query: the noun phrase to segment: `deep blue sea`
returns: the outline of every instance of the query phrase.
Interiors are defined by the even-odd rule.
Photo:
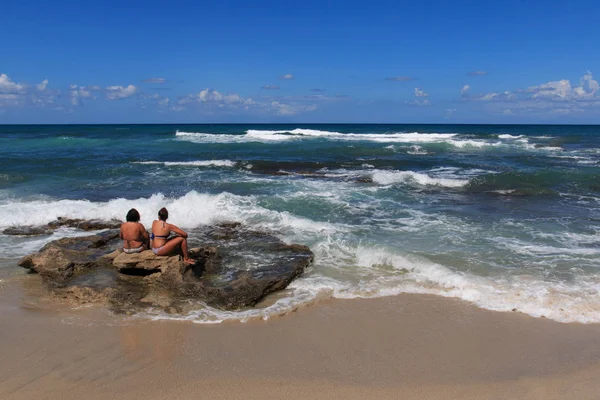
[[[0,126],[0,230],[15,225],[42,225],[59,217],[121,219],[132,206],[140,211],[144,225],[149,226],[161,206],[169,208],[171,222],[186,229],[219,221],[239,221],[256,228],[271,231],[284,241],[309,245],[316,256],[314,265],[290,287],[254,309],[224,313],[199,304],[196,311],[176,318],[205,322],[275,316],[325,297],[348,298],[386,296],[405,292],[434,294],[464,299],[486,309],[521,312],[565,322],[600,322],[600,126],[385,125],[337,124],[245,125],[198,125],[106,125]],[[0,235],[0,284],[10,284],[19,258],[60,237],[82,234],[71,229],[62,229],[49,236],[29,238]]]

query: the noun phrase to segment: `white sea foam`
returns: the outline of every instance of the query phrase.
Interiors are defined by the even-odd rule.
[[[364,141],[387,142],[438,142],[446,140],[457,135],[453,133],[446,134],[438,133],[420,133],[416,132],[408,133],[394,133],[372,134],[343,133],[337,132],[306,129],[294,129],[290,130],[271,131],[267,130],[247,130],[246,135],[250,140],[255,139],[261,141],[277,141],[292,140],[306,138],[325,138],[333,140]]]
[[[355,259],[357,264],[371,275],[374,269],[387,269],[390,273],[377,279],[362,279],[355,285],[337,285],[333,289],[333,296],[345,298],[386,296],[402,293],[427,293],[464,299],[484,308],[501,311],[510,311],[515,309],[533,316],[543,316],[563,322],[600,322],[600,305],[596,300],[600,290],[600,276],[580,277],[573,283],[546,281],[530,275],[524,275],[493,277],[482,277],[455,271],[417,256],[409,255],[395,254],[378,247],[357,246],[353,249],[342,245],[337,255],[329,255],[328,259]],[[335,247],[330,245],[326,248],[330,251]]]
[[[415,145],[414,145],[409,148],[411,149],[407,151],[408,154],[415,155],[425,155],[429,154],[428,151],[424,150],[421,146]]]
[[[504,139],[519,139],[523,137],[523,135],[515,135],[505,134],[501,134],[497,136],[499,137],[497,138]]]
[[[362,141],[372,141],[386,143],[391,143],[395,142],[404,143],[428,143],[443,142],[458,135],[454,133],[421,133],[417,132],[407,133],[389,133],[373,134],[343,133],[339,132],[297,128],[290,130],[250,130],[246,131],[245,135],[221,134],[217,134],[198,132],[190,132],[176,131],[176,137],[197,142],[216,142],[220,143],[227,142],[275,142],[315,138],[325,138],[331,140]]]
[[[148,317],[186,319],[202,323],[215,323],[227,320],[246,320],[284,314],[302,306],[327,297],[349,298],[386,296],[402,293],[427,293],[464,299],[484,308],[502,311],[517,310],[535,316],[542,316],[564,322],[600,322],[600,304],[597,300],[600,289],[600,275],[580,274],[571,281],[547,280],[542,276],[523,270],[519,273],[482,276],[460,271],[404,250],[404,246],[372,245],[355,238],[352,233],[366,227],[309,219],[289,212],[272,210],[261,206],[259,199],[253,196],[239,196],[226,193],[211,195],[192,191],[179,198],[169,198],[160,194],[135,200],[117,199],[106,202],[97,202],[66,200],[27,201],[6,200],[0,206],[0,213],[5,216],[0,222],[0,228],[16,225],[42,225],[60,216],[75,218],[122,218],[129,208],[135,207],[140,211],[143,223],[148,226],[161,206],[169,208],[172,222],[186,229],[221,220],[237,220],[254,227],[272,230],[285,240],[309,245],[315,254],[315,262],[306,275],[293,282],[274,302],[246,311],[226,312],[199,305],[197,310],[183,316],[165,315],[159,312],[148,312]],[[517,255],[524,251],[535,257],[598,257],[599,249],[593,246],[595,238],[592,233],[539,238],[563,242],[565,247],[507,240],[497,241],[497,249],[504,248]],[[466,229],[459,222],[413,210],[403,217],[394,217],[395,224],[385,228],[402,232],[409,229],[436,231],[440,237]],[[334,183],[307,181],[295,184],[306,185],[306,189],[293,191],[293,196],[310,199],[313,195],[338,207],[350,207],[343,196],[356,192]],[[17,258],[38,249],[46,243],[59,237],[88,234],[62,228],[51,236],[27,239],[2,236],[5,256]],[[468,180],[450,179],[451,183],[424,174],[406,175],[399,171],[377,171],[391,174],[390,182],[421,179],[429,184],[463,185]],[[429,173],[460,175],[462,170],[454,168],[440,168]],[[475,174],[481,171],[473,170],[464,173]]]
[[[202,323],[216,323],[228,320],[266,319],[291,312],[301,306],[329,297],[349,299],[390,296],[402,293],[423,293],[463,299],[483,308],[499,311],[518,311],[537,317],[542,316],[562,322],[579,322],[583,323],[600,322],[600,305],[596,300],[600,290],[600,278],[580,279],[572,283],[551,282],[526,274],[504,277],[483,277],[458,272],[420,257],[408,254],[396,254],[379,247],[351,246],[330,239],[329,243],[322,242],[312,248],[316,254],[316,264],[305,277],[295,280],[288,288],[286,296],[267,306],[238,312],[219,311],[206,306],[184,316],[177,316],[154,313],[152,319],[182,319]],[[333,261],[339,272],[332,277],[320,274],[318,270]],[[348,265],[352,265],[353,280],[339,278],[344,273],[349,274]]]
[[[199,132],[190,132],[176,130],[176,136],[197,136],[214,135],[218,135],[216,134]]]
[[[135,207],[140,213],[142,223],[149,226],[154,219],[159,208],[166,207],[170,213],[170,222],[185,228],[192,228],[222,220],[236,220],[256,226],[283,232],[293,231],[327,232],[331,233],[338,232],[342,229],[326,222],[314,221],[298,217],[285,211],[272,211],[256,205],[257,199],[252,196],[239,196],[228,193],[223,193],[216,195],[202,194],[192,190],[180,198],[168,198],[161,194],[154,195],[149,198],[141,198],[133,200],[116,199],[105,202],[91,202],[86,200],[8,201],[0,205],[0,213],[7,214],[0,222],[0,229],[15,226],[33,225],[35,226],[44,225],[60,217],[90,219],[123,219],[128,210]]]
[[[544,150],[530,143],[523,135],[514,135],[504,134],[498,135],[498,140],[462,138],[456,133],[432,133],[410,132],[382,133],[346,133],[331,131],[298,128],[287,130],[248,130],[243,134],[221,134],[213,133],[176,131],[177,140],[184,140],[199,143],[243,143],[247,142],[276,143],[301,140],[322,139],[337,141],[363,141],[381,143],[401,143],[414,144],[406,153],[416,155],[425,155],[430,153],[422,146],[434,144],[446,144],[459,149],[471,150],[512,146],[516,146],[533,151]],[[397,152],[393,144],[385,147]],[[563,150],[559,148],[544,148],[548,150]]]
[[[228,134],[217,134],[197,132],[189,132],[177,131],[175,135],[178,140],[182,140],[189,141],[197,143],[229,143],[248,142],[246,135]]]
[[[155,161],[142,161],[132,162],[133,164],[154,165],[177,166],[198,166],[202,167],[207,166],[232,167],[236,165],[235,161],[227,160],[200,160],[196,161],[178,162],[173,162],[165,161],[167,162]]]
[[[440,177],[433,177],[426,173],[423,173],[411,171],[396,171],[374,170],[372,174],[373,181],[380,184],[385,185],[400,183],[416,183],[420,185],[430,185],[446,187],[461,187],[466,185],[470,181],[467,179],[456,179]]]
[[[492,143],[484,140],[449,140],[448,143],[458,148],[482,148],[488,146],[500,146],[503,144],[500,142],[496,142]]]

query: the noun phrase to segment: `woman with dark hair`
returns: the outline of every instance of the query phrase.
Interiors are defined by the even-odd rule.
[[[150,236],[152,249],[155,255],[162,256],[179,253],[183,256],[183,261],[188,264],[195,264],[195,260],[189,258],[187,243],[187,233],[176,226],[172,224],[167,223],[168,213],[167,209],[163,207],[158,211],[158,220],[155,220],[152,225],[152,231]],[[171,233],[175,233],[175,236],[169,237]]]
[[[123,239],[123,251],[128,254],[141,252],[148,249],[149,236],[144,226],[140,222],[140,213],[135,209],[130,209],[126,216],[126,222],[121,224],[120,231],[120,238]]]

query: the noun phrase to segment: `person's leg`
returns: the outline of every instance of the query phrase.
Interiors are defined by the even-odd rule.
[[[181,249],[183,257],[184,262],[189,263],[195,263],[195,260],[189,258],[188,251],[187,240],[185,237],[181,244]]]
[[[159,249],[161,250],[156,253],[156,255],[160,256],[164,256],[169,255],[175,253],[177,253],[181,243],[185,240],[183,237],[176,237],[174,238],[169,240]]]

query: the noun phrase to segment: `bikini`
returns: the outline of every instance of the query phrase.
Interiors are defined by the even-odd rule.
[[[128,254],[139,253],[143,251],[143,247],[144,247],[143,245],[137,248],[123,248],[124,253]]]
[[[150,239],[153,240],[156,238],[164,239],[167,240],[170,234],[165,236],[155,235],[152,231],[150,234]],[[153,246],[152,250],[156,256],[164,246],[164,245],[157,248],[154,248]],[[163,222],[163,228],[164,226],[164,220]]]
[[[123,252],[127,254],[139,253],[143,251],[144,245],[142,245],[136,248],[127,248],[123,247]],[[131,240],[126,239],[127,244],[130,245],[131,245]]]
[[[136,248],[127,248],[123,247],[123,252],[127,254],[130,254],[139,253],[143,251],[144,245],[141,246]],[[143,241],[141,240],[133,240],[125,239],[125,240],[130,247],[131,243],[131,241]]]

